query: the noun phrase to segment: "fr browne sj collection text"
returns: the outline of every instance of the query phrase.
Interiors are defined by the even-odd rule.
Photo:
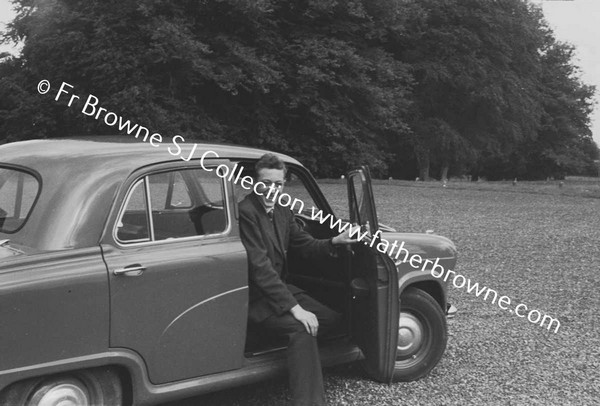
[[[118,130],[125,132],[144,142],[148,142],[150,146],[158,148],[163,144],[163,137],[159,132],[154,132],[143,126],[125,119],[121,116],[99,105],[100,101],[95,95],[89,93],[81,110],[82,114],[92,117],[97,120],[102,120],[107,126],[112,127],[117,126]],[[179,156],[182,160],[187,161],[192,160],[198,144],[194,143],[189,151],[186,149],[185,154],[182,147],[185,143],[185,138],[180,135],[174,135],[171,140],[167,149],[169,153],[174,156]],[[54,100],[58,102],[61,97],[64,101],[68,98],[67,106],[71,108],[73,104],[81,104],[81,97],[72,92],[74,86],[66,82],[62,82],[55,96]],[[38,83],[37,89],[40,94],[47,94],[51,89],[51,85],[48,80],[44,79]]]

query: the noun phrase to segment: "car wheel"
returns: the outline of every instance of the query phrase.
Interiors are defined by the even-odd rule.
[[[0,396],[0,405],[42,406],[118,406],[122,404],[122,391],[119,379],[113,371],[107,368],[99,368],[91,370],[82,371],[69,375],[63,375],[45,378],[39,378],[22,381],[12,385]]]
[[[414,288],[408,288],[402,294],[400,300],[400,314],[398,330],[398,340],[393,379],[397,381],[411,381],[419,379],[428,374],[437,364],[445,351],[447,339],[447,328],[444,312],[432,296],[422,290]]]

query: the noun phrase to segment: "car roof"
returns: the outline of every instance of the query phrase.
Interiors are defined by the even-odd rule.
[[[14,233],[0,233],[0,239],[9,239],[13,242],[41,250],[55,250],[93,246],[98,244],[107,217],[117,192],[129,176],[138,169],[150,165],[168,162],[179,162],[184,166],[190,166],[184,161],[193,153],[192,162],[199,162],[203,154],[208,151],[207,159],[255,160],[268,151],[252,148],[220,144],[180,142],[181,154],[169,153],[168,146],[175,153],[180,150],[169,140],[165,140],[156,148],[149,143],[137,140],[133,137],[121,136],[114,137],[98,136],[84,138],[34,140],[17,142],[0,145],[0,166],[9,165],[21,167],[37,172],[41,182],[39,196],[29,218],[21,229]],[[296,160],[282,154],[276,154],[288,164],[300,164]]]
[[[149,143],[142,141],[130,136],[90,136],[64,139],[49,139],[22,141],[0,145],[0,163],[10,163],[24,166],[40,172],[45,169],[49,161],[59,160],[64,162],[68,161],[73,168],[81,167],[88,168],[98,159],[106,169],[110,169],[113,163],[123,170],[123,160],[125,159],[130,170],[134,170],[140,167],[161,162],[175,161],[183,158],[187,159],[193,150],[192,159],[200,159],[203,153],[210,151],[225,159],[257,159],[269,151],[255,148],[223,144],[176,140],[181,150],[169,139],[164,139],[156,148]],[[283,154],[274,153],[287,163],[300,164],[297,160]],[[206,158],[216,158],[214,154],[208,154]]]

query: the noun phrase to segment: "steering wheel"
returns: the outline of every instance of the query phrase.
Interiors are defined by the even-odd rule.
[[[307,228],[307,224],[305,220],[302,217],[298,216],[294,216],[294,220],[301,230],[305,230]]]

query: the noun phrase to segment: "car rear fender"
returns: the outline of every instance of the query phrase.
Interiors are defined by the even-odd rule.
[[[0,274],[0,318],[2,325],[2,334],[0,334],[0,374],[8,370],[18,369],[37,364],[106,351],[108,344],[109,321],[107,272],[98,247],[15,256],[3,259]]]

